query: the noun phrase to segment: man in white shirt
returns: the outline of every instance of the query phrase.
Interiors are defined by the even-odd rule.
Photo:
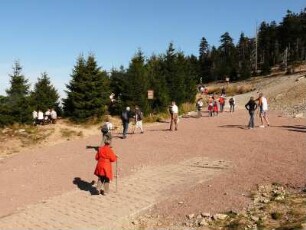
[[[33,119],[33,124],[36,125],[37,123],[38,114],[36,110],[35,109],[32,113]]]
[[[170,107],[169,106],[169,110],[171,118],[170,127],[170,131],[174,130],[173,129],[173,122],[174,124],[176,132],[178,129],[178,108],[175,102],[173,100],[172,103]]]
[[[37,117],[38,119],[38,123],[42,125],[44,122],[44,115],[42,111],[40,109],[38,112],[38,117]]]
[[[265,98],[262,92],[261,94],[260,92],[259,97],[257,100],[259,101],[258,104],[260,110],[260,114],[258,115],[260,115],[261,123],[260,127],[262,128],[266,127],[264,125],[264,121],[266,122],[267,126],[270,126],[267,114],[268,109],[268,105],[266,97]]]
[[[52,108],[51,112],[50,113],[52,123],[55,124],[57,119],[57,112]]]

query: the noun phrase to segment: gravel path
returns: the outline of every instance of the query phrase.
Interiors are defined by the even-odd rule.
[[[168,123],[148,127],[143,135],[139,134],[130,135],[125,140],[115,137],[113,143],[115,152],[120,156],[118,192],[105,197],[91,195],[91,180],[96,179],[93,173],[95,164],[93,151],[84,149],[86,145],[94,145],[100,141],[99,135],[26,152],[0,161],[0,181],[1,185],[0,196],[0,228],[43,229],[65,228],[67,229],[87,227],[94,229],[105,226],[118,226],[124,223],[124,219],[150,208],[152,212],[166,215],[178,220],[187,214],[204,211],[212,213],[229,210],[240,210],[251,201],[245,195],[258,184],[278,182],[296,187],[305,186],[306,176],[305,135],[306,131],[305,120],[282,117],[270,113],[271,127],[249,130],[244,127],[249,117],[243,109],[232,114],[226,112],[216,117],[188,118],[180,120],[179,131],[167,132]],[[109,214],[103,219],[96,221],[100,209]],[[182,201],[184,205],[179,205],[177,201]],[[115,188],[114,182],[112,188],[113,192]]]

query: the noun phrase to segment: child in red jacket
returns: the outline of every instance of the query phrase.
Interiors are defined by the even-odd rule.
[[[96,154],[95,159],[98,161],[95,170],[94,175],[98,176],[98,180],[96,188],[99,192],[100,194],[104,195],[109,192],[109,185],[110,179],[111,181],[113,177],[112,170],[112,165],[111,163],[116,161],[117,157],[110,146],[110,139],[106,139],[104,142],[105,144],[104,146],[100,146]],[[102,187],[103,185],[104,189],[103,191]]]

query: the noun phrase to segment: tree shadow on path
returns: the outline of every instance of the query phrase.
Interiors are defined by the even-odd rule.
[[[91,195],[99,195],[99,193],[95,187],[93,186],[95,183],[94,181],[90,182],[85,181],[83,180],[79,177],[75,177],[73,181],[73,184],[77,185],[79,189],[83,191],[87,191],[90,192]]]

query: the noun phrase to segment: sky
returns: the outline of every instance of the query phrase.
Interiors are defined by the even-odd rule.
[[[198,55],[199,46],[201,38],[205,37],[210,45],[219,46],[220,36],[228,31],[236,44],[242,31],[248,37],[255,37],[256,23],[275,21],[280,23],[288,10],[298,13],[306,7],[306,0],[202,0],[0,0],[0,95],[6,95],[5,90],[10,87],[10,76],[14,62],[19,61],[22,67],[22,74],[28,79],[32,89],[41,73],[46,72],[62,98],[66,97],[64,90],[71,79],[70,75],[79,55],[83,54],[86,59],[90,53],[95,55],[98,65],[104,70],[109,71],[113,68],[128,67],[130,60],[140,48],[147,58],[154,54],[161,54],[166,52],[171,41],[176,49],[182,51],[187,55]]]

